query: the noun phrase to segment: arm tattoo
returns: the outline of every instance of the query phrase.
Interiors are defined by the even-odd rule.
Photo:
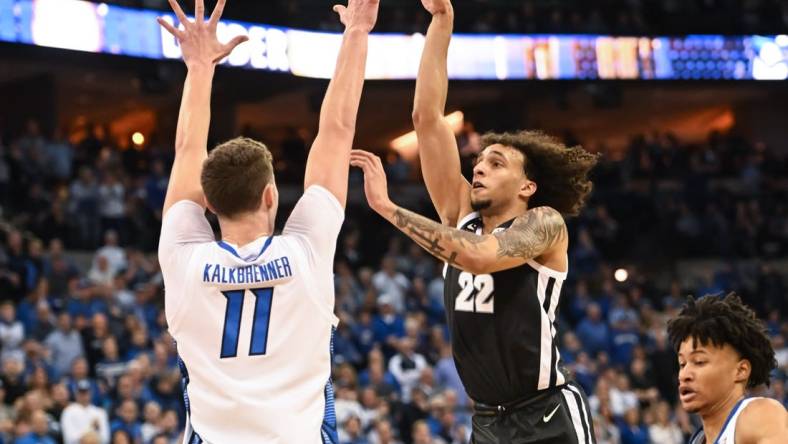
[[[506,257],[531,259],[539,256],[546,250],[567,237],[567,231],[563,218],[559,212],[549,207],[538,207],[528,211],[523,215],[517,218],[509,229],[495,235],[499,243],[497,254],[498,258]]]
[[[461,230],[442,225],[429,219],[406,210],[398,208],[394,214],[394,221],[396,226],[431,254],[453,266],[463,266],[457,261],[458,251],[447,251],[450,250],[459,250],[459,248],[451,248],[451,244],[446,246],[446,242],[459,243],[461,247],[471,249],[478,249],[478,244],[484,241],[485,237]]]

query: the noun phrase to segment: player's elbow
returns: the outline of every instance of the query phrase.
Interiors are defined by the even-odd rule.
[[[414,127],[417,130],[429,128],[438,124],[441,120],[442,116],[440,112],[437,108],[433,108],[417,105],[416,105],[412,113],[412,119]]]
[[[485,253],[476,252],[467,254],[465,258],[460,258],[458,262],[462,265],[462,269],[474,275],[489,274],[494,271],[495,258]]]
[[[344,119],[338,116],[332,116],[330,117],[325,117],[320,120],[319,129],[319,133],[323,135],[328,135],[332,137],[340,139],[345,138],[353,138],[355,131],[355,119]]]

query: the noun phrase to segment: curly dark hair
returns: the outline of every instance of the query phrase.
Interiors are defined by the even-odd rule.
[[[727,344],[737,351],[742,358],[749,360],[752,369],[746,388],[753,388],[763,384],[769,385],[769,374],[777,365],[775,354],[763,322],[757,318],[755,312],[744,304],[736,293],[732,292],[724,297],[709,295],[696,299],[689,297],[678,316],[668,322],[667,329],[670,340],[677,352],[684,339],[691,338],[703,345],[711,344],[717,347]]]
[[[591,169],[597,164],[599,155],[590,153],[580,146],[568,147],[556,139],[541,132],[524,130],[516,133],[487,133],[482,138],[482,146],[486,147],[491,145],[498,144],[516,149],[524,155],[524,167],[526,175],[537,184],[537,192],[530,198],[529,207],[549,206],[565,215],[576,216],[583,207],[587,197],[592,190],[593,185],[588,176]]]

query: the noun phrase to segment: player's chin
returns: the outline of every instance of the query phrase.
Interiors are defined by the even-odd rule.
[[[479,211],[484,210],[490,207],[492,203],[491,199],[483,197],[476,195],[472,191],[471,200],[471,206],[474,211]]]
[[[694,399],[690,401],[679,400],[683,409],[687,412],[691,414],[695,414],[701,411],[703,406],[702,403]]]

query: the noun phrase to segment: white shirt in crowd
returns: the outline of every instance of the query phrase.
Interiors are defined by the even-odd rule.
[[[110,442],[110,433],[107,414],[104,410],[91,404],[85,406],[81,404],[74,402],[64,409],[61,418],[61,426],[63,433],[64,444],[79,444],[81,438],[87,433],[91,431],[95,432],[100,436],[102,444],[106,444]]]
[[[652,442],[663,444],[683,444],[683,435],[680,429],[674,424],[669,424],[664,426],[659,424],[654,424],[649,427],[649,435]]]
[[[389,371],[394,377],[400,385],[402,394],[402,400],[406,403],[410,401],[412,389],[418,385],[421,374],[424,368],[427,367],[427,360],[420,354],[414,353],[410,356],[410,360],[415,364],[412,368],[404,368],[403,365],[406,359],[400,352],[392,357],[389,363]]]

